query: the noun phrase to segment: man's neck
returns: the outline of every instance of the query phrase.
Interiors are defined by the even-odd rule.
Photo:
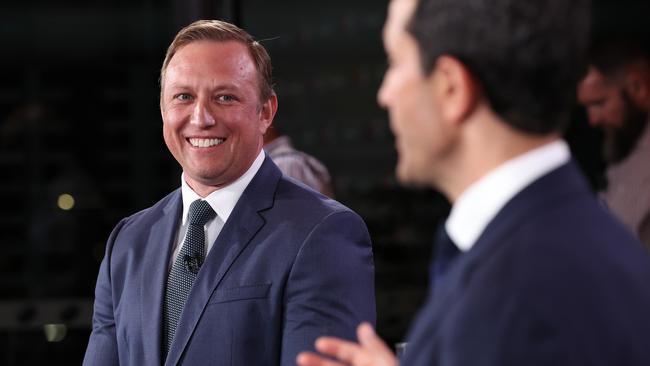
[[[461,137],[458,153],[447,163],[444,172],[449,172],[441,180],[440,188],[451,202],[453,204],[466,189],[483,177],[506,162],[541,146],[554,141],[560,138],[559,134],[535,135],[520,132],[516,130],[497,119],[488,120],[468,127]]]

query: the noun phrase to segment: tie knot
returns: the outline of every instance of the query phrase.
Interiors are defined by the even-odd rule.
[[[190,225],[198,225],[203,226],[211,219],[216,215],[214,211],[211,207],[207,201],[198,199],[191,203],[189,210],[189,221]]]

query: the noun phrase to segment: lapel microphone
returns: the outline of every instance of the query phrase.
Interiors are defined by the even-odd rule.
[[[189,272],[190,272],[196,275],[198,272],[202,264],[201,256],[197,253],[193,253],[195,254],[192,256],[185,254],[183,260],[185,269]]]

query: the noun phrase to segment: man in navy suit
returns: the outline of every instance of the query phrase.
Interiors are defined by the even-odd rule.
[[[271,124],[277,108],[277,98],[271,86],[271,62],[266,50],[241,29],[222,21],[198,21],[181,30],[169,47],[162,69],[160,102],[164,139],[170,151],[182,167],[181,187],[151,207],[122,220],[110,235],[97,280],[92,331],[83,365],[293,365],[299,351],[310,348],[318,335],[326,333],[353,340],[356,323],[375,320],[373,259],[368,232],[360,217],[339,203],[284,177],[262,150],[264,133]]]
[[[587,0],[419,0],[392,0],[383,38],[390,62],[377,99],[388,109],[399,155],[397,174],[402,182],[432,186],[441,190],[452,203],[452,210],[440,232],[430,280],[430,294],[408,333],[406,350],[400,362],[402,366],[615,365],[650,365],[650,259],[640,244],[598,203],[572,159],[567,145],[560,137],[574,103],[574,87],[587,37],[589,5]],[[359,344],[332,338],[319,338],[316,349],[338,360],[326,359],[308,351],[298,356],[300,366],[364,365],[397,365],[397,359],[366,323],[358,327]]]

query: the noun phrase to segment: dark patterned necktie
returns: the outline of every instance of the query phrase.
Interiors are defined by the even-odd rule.
[[[214,217],[215,213],[206,200],[197,200],[191,203],[189,210],[189,223],[186,236],[181,249],[174,262],[168,278],[163,309],[163,345],[164,357],[169,352],[182,311],[196,277],[205,257],[205,240],[204,227],[206,223]]]

